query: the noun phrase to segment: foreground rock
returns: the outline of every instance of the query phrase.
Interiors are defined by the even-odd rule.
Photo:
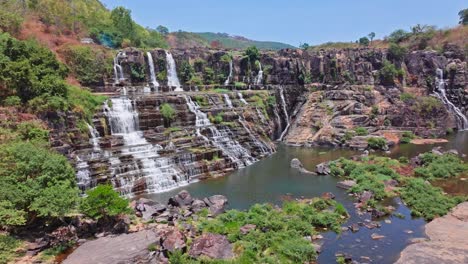
[[[408,246],[401,254],[400,259],[395,263],[400,264],[438,264],[443,263],[460,264],[464,264],[468,263],[468,202],[464,202],[453,209],[452,212],[445,216],[434,220],[426,225],[426,233],[429,237],[429,241],[422,241]]]
[[[299,159],[295,158],[291,160],[290,167],[298,170],[302,173],[307,174],[316,174],[313,172],[309,171],[306,169],[304,167],[302,163]]]
[[[232,250],[232,246],[227,239],[226,236],[208,233],[203,235],[200,237],[195,239],[191,248],[189,252],[189,255],[197,258],[203,256],[208,257],[214,259],[230,259],[234,257],[233,251]]]

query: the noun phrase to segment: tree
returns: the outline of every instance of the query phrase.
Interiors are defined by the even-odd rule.
[[[192,65],[191,65],[189,61],[185,61],[185,59],[181,64],[180,68],[181,68],[180,72],[180,76],[183,83],[188,83],[186,82],[190,81],[194,74],[194,69]]]
[[[311,46],[307,43],[303,43],[299,45],[300,48],[304,50],[306,50]]]
[[[120,6],[121,7],[117,7],[111,11],[111,17],[113,24],[114,28],[125,38],[132,40],[132,41],[135,40],[134,35],[135,37],[134,23],[131,17],[131,11]]]
[[[245,50],[244,55],[249,58],[250,63],[254,63],[260,58],[260,54],[258,48],[255,46],[250,46]]]
[[[112,187],[111,185],[98,185],[97,187],[86,192],[87,196],[83,199],[80,205],[81,211],[86,215],[96,220],[110,218],[108,217],[113,217],[130,212],[128,205],[128,201],[120,196]]]
[[[385,85],[394,85],[395,83],[395,78],[404,76],[404,71],[401,69],[397,69],[394,64],[391,63],[387,61],[384,61],[384,65],[379,71],[379,76],[382,84]]]
[[[165,103],[161,106],[161,113],[165,122],[165,127],[169,127],[172,120],[175,118],[176,112],[169,104]]]
[[[390,43],[390,45],[388,51],[390,59],[394,60],[395,61],[401,62],[404,58],[406,56],[407,50],[406,48],[395,43]]]
[[[466,9],[461,10],[458,14],[460,18],[459,23],[459,24],[464,25],[468,25],[468,8]]]
[[[156,29],[156,31],[163,35],[163,36],[167,36],[165,35],[169,34],[169,29],[166,27],[162,25],[159,25]]]
[[[369,40],[367,37],[361,37],[359,40],[359,44],[363,46],[368,46],[370,41]]]
[[[375,38],[376,34],[375,32],[372,32],[368,34],[369,40],[370,38],[370,43],[372,44],[373,39]]]
[[[410,35],[411,34],[402,29],[398,29],[393,32],[387,37],[388,41],[398,43],[403,41],[407,39]]]
[[[76,184],[75,172],[66,158],[43,147],[44,143],[20,142],[12,143],[0,146],[0,226],[6,227],[29,224],[33,224],[38,217],[48,220],[61,219],[75,208],[78,198],[78,191]]]

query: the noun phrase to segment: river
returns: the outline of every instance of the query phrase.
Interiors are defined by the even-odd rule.
[[[289,166],[291,159],[298,158],[303,164],[306,169],[314,170],[316,165],[322,162],[359,154],[359,152],[343,149],[309,148],[292,147],[279,145],[277,153],[246,168],[236,171],[225,177],[200,181],[168,192],[149,195],[151,199],[165,203],[169,198],[183,189],[187,190],[195,197],[204,197],[217,194],[221,194],[228,197],[230,208],[244,210],[256,203],[269,203],[280,204],[284,199],[299,198],[308,198],[320,196],[325,192],[331,192],[336,195],[336,200],[344,205],[352,217],[342,226],[347,226],[370,219],[369,214],[357,215],[354,206],[355,200],[344,191],[336,187],[337,179],[330,176],[317,176],[302,174]],[[424,230],[425,220],[418,218],[412,218],[409,210],[398,198],[389,201],[404,218],[390,216],[380,220],[381,227],[370,230],[361,226],[359,231],[355,233],[348,231],[344,232],[340,235],[330,232],[324,233],[323,246],[318,259],[318,263],[335,263],[335,253],[344,253],[350,255],[357,261],[370,262],[365,259],[369,257],[373,263],[392,263],[398,259],[399,254],[412,238],[425,237]],[[449,143],[426,145],[419,145],[407,144],[394,147],[389,154],[379,153],[393,157],[406,156],[410,158],[422,152],[429,151],[436,146],[441,146],[445,149],[456,149],[462,153],[468,154],[468,132],[460,132],[448,137]],[[456,186],[458,192],[468,194],[468,187],[465,182],[464,184],[452,183],[451,186]],[[383,239],[377,240],[370,238],[373,233],[385,236]]]

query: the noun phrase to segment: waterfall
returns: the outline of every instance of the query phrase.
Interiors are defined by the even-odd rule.
[[[168,86],[171,87],[175,87],[177,88],[173,91],[183,91],[183,89],[181,87],[179,79],[178,80],[176,65],[175,61],[171,53],[167,51],[165,51],[166,55],[167,65],[167,72]]]
[[[242,115],[239,115],[239,122],[247,132],[254,143],[261,151],[262,154],[264,155],[272,153],[272,150],[263,142],[255,137],[255,136],[251,131],[246,123],[246,122]]]
[[[85,190],[90,188],[91,186],[91,173],[89,169],[89,164],[85,161],[81,160],[79,156],[76,157],[77,161],[76,165],[77,173],[76,175],[77,179],[77,184],[80,190],[85,191]]]
[[[134,161],[129,161],[125,164],[114,159],[114,164],[120,167],[112,169],[119,174],[114,175],[114,185],[120,190],[121,194],[128,195],[132,193],[136,183],[143,184],[137,179],[144,178],[144,185],[148,193],[166,191],[186,183],[187,177],[180,172],[171,159],[162,157],[157,153],[163,148],[158,145],[153,145],[144,138],[143,133],[138,127],[138,112],[134,109],[132,101],[127,98],[111,98],[112,108],[105,106],[106,112],[111,129],[112,135],[123,137],[123,145],[120,150],[120,154],[124,157],[132,156]]]
[[[435,92],[436,95],[446,106],[455,116],[457,120],[457,125],[458,129],[462,131],[464,130],[468,130],[468,121],[467,117],[463,114],[461,110],[451,102],[449,100],[446,95],[446,91],[445,89],[446,83],[444,79],[443,78],[443,70],[441,69],[437,69],[436,74],[436,84],[437,88]]]
[[[241,92],[238,92],[237,94],[239,98],[239,99],[244,105],[248,105],[247,101],[243,98],[243,96]]]
[[[148,61],[150,72],[150,82],[153,86],[154,87],[159,87],[159,83],[157,81],[155,73],[154,64],[152,56],[153,55],[149,52],[147,52]]]
[[[248,150],[243,147],[236,141],[232,139],[233,135],[232,131],[227,127],[222,128],[224,129],[219,130],[213,125],[211,123],[207,117],[207,115],[201,111],[199,105],[192,101],[191,96],[184,96],[188,107],[190,111],[196,115],[196,119],[197,135],[201,136],[206,141],[210,142],[224,153],[234,163],[236,163],[239,168],[247,166],[258,160],[252,157]],[[211,140],[201,134],[200,129],[202,128],[208,128],[211,133]]]
[[[229,67],[230,67],[229,71],[229,75],[224,84],[226,86],[230,84],[232,80],[233,76],[233,60],[231,59],[229,63]]]
[[[124,80],[125,80],[122,67],[121,66],[119,62],[119,58],[122,54],[122,52],[119,52],[114,58],[113,66],[114,72],[114,83],[117,84]]]
[[[223,94],[224,98],[226,103],[229,108],[233,108],[232,101],[230,99],[228,94]]]
[[[282,104],[283,112],[285,116],[287,123],[287,125],[283,131],[279,139],[279,141],[282,141],[284,136],[285,136],[288,131],[290,124],[289,115],[287,111],[287,107],[284,95],[284,92],[283,87],[280,87],[280,96]]]
[[[260,61],[258,61],[259,65],[259,70],[258,74],[255,79],[255,84],[257,85],[261,85],[263,80],[263,76],[262,63],[261,65]]]
[[[93,152],[91,156],[91,159],[95,159],[96,157],[100,155],[101,151],[101,146],[100,148],[99,141],[100,139],[98,131],[89,124],[87,122],[87,126],[91,137],[90,138],[90,143],[92,144],[93,148]]]

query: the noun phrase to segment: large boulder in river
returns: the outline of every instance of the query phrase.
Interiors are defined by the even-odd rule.
[[[193,199],[188,191],[184,190],[183,190],[176,195],[176,196],[170,198],[168,203],[173,206],[180,207],[185,207],[191,205],[191,204],[193,201]]]
[[[227,205],[228,201],[226,197],[222,195],[214,195],[210,197],[204,199],[204,201],[209,207],[210,212],[212,216],[216,216],[225,212],[225,208]]]
[[[232,259],[234,256],[232,246],[228,241],[226,236],[215,234],[207,233],[195,239],[190,249],[189,254],[190,256],[195,258],[203,256],[213,259]]]
[[[356,185],[356,182],[352,180],[344,180],[346,181],[341,181],[337,183],[337,187],[340,188],[347,190],[351,188],[355,185]]]
[[[310,174],[314,174],[314,173],[307,170],[304,167],[300,160],[296,158],[295,158],[291,160],[290,165],[291,168],[298,169],[301,173]]]
[[[317,165],[316,166],[316,170],[317,174],[322,175],[329,175],[331,172],[331,170],[328,162],[323,162],[325,163],[321,163]]]

